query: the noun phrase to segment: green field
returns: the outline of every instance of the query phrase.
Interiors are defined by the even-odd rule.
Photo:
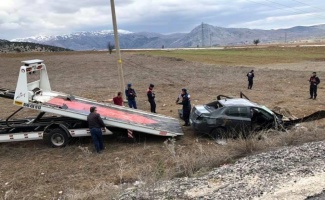
[[[254,48],[250,47],[251,48],[246,48],[234,49],[232,48],[220,50],[213,49],[209,50],[210,49],[186,50],[172,50],[150,51],[144,51],[140,53],[143,54],[156,56],[171,57],[175,57],[181,59],[212,64],[233,65],[251,65],[262,64],[285,63],[291,63],[305,61],[325,61],[325,47],[268,47],[262,48],[258,47]]]

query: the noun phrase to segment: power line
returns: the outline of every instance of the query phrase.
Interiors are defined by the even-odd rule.
[[[251,0],[245,0],[247,1],[258,4],[263,5],[269,7],[275,8],[281,10],[287,9],[287,8],[294,9],[292,8],[282,4],[276,3],[278,2],[274,2],[267,0],[263,0],[265,1],[267,1],[273,4],[268,4],[267,4],[259,2],[258,2]],[[299,13],[295,12],[294,13],[298,14],[302,14],[301,11]],[[278,4],[276,5],[272,5],[274,4]],[[278,6],[280,5],[281,7]],[[284,6],[285,8],[283,8]]]
[[[297,13],[300,14],[307,14],[305,11],[291,7],[290,7],[286,5],[282,4],[269,0],[263,0],[277,5],[278,5],[291,9],[296,10],[302,13]]]
[[[290,0],[298,3],[299,3],[303,5],[305,5],[316,10],[321,11],[323,12],[324,10],[310,5],[303,2],[302,2],[295,0]]]
[[[298,11],[299,12],[295,12],[295,13],[300,14],[310,14],[316,16],[314,15],[321,17],[319,18],[324,18],[325,20],[325,16],[324,15],[320,15],[316,13],[307,12],[303,10],[292,7],[290,7],[286,5],[282,4],[269,0],[265,0],[265,1],[279,5],[290,9]]]
[[[252,3],[256,3],[257,4],[263,5],[268,7],[273,7],[273,8],[280,9],[278,7],[271,6],[269,4],[264,4],[265,3],[257,2],[252,0],[246,0],[246,1],[252,2]],[[281,8],[280,8],[281,9]]]
[[[268,2],[272,4],[267,4],[259,2],[258,2],[251,0],[245,0],[253,3],[264,5],[265,6],[274,8],[282,10],[285,9],[289,9],[293,10],[292,12],[296,14],[307,14],[316,15],[320,18],[321,18],[325,19],[325,16],[317,14],[318,13],[307,12],[303,10],[295,8],[282,4],[269,0],[263,0]],[[280,6],[282,7],[279,7]]]

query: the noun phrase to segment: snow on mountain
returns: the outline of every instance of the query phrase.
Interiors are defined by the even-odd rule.
[[[50,40],[54,40],[67,39],[80,36],[93,36],[114,34],[114,31],[112,30],[103,30],[101,31],[82,31],[74,33],[61,35],[52,36],[42,35],[33,36],[24,38],[18,38],[10,40],[13,42],[41,42],[39,43],[45,42]],[[134,33],[126,30],[125,30],[118,30],[118,33],[121,34],[131,34]]]
[[[325,40],[325,25],[309,26],[301,26],[293,27],[288,29],[268,30],[241,28],[228,28],[218,27],[207,24],[201,24],[188,33],[178,33],[166,35],[150,32],[141,32],[135,33],[124,30],[118,30],[119,34],[120,48],[125,49],[150,48],[175,48],[221,46],[228,46],[253,44],[253,40],[258,39],[260,40],[261,44],[269,43],[294,42],[304,40],[318,41],[319,40]],[[61,47],[76,50],[100,50],[107,49],[108,43],[114,44],[114,32],[111,30],[105,30],[101,31],[86,31],[63,35],[51,36],[37,36],[33,37],[16,39],[11,41],[16,41],[31,42]]]

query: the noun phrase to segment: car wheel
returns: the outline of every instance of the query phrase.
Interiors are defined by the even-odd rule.
[[[226,137],[226,129],[222,127],[218,127],[214,129],[211,131],[211,137],[216,140],[221,139],[227,138]]]
[[[53,147],[63,147],[67,145],[69,139],[67,135],[63,130],[59,128],[55,128],[49,132],[45,134],[44,134],[43,138],[45,142],[49,145]]]

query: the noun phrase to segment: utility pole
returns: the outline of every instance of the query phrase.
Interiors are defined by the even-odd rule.
[[[202,21],[202,28],[201,26],[202,30],[202,49],[204,46],[204,25]]]
[[[114,0],[110,0],[111,4],[112,19],[114,32],[115,41],[115,45],[116,51],[118,57],[117,64],[118,70],[119,82],[120,92],[122,92],[123,96],[124,101],[126,98],[124,90],[125,81],[124,83],[124,74],[122,65],[122,61],[121,56],[119,43],[118,32],[116,19],[115,6]]]
[[[285,45],[287,42],[287,32],[285,30]]]

